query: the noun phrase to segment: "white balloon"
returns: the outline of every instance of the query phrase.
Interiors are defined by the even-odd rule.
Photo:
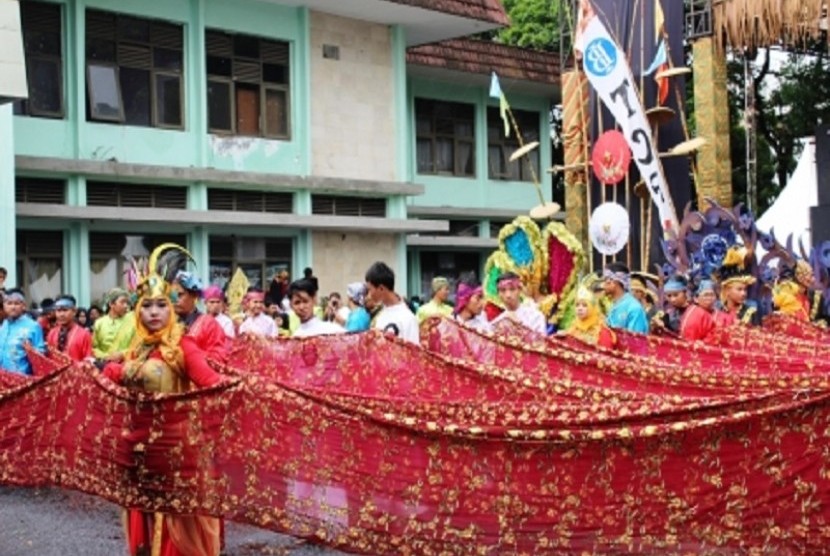
[[[623,206],[613,202],[608,202],[600,205],[593,211],[589,225],[589,234],[592,244],[597,251],[605,255],[613,255],[619,252],[628,242],[630,229],[629,215]]]

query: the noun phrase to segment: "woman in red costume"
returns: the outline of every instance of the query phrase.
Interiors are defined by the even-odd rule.
[[[184,326],[179,322],[174,311],[175,293],[168,278],[155,272],[156,268],[171,269],[185,257],[191,258],[185,249],[173,244],[165,244],[156,249],[151,256],[149,263],[150,272],[137,286],[138,301],[136,305],[136,333],[123,363],[109,363],[102,372],[107,377],[130,388],[152,392],[170,393],[185,392],[195,387],[208,387],[223,381],[222,377],[211,369],[205,361],[205,354],[197,347],[194,337],[185,334]],[[125,520],[125,530],[130,556],[187,556],[194,555],[217,556],[220,551],[220,519],[203,516],[178,516],[127,509]],[[166,259],[159,267],[159,254],[166,252],[161,258]]]

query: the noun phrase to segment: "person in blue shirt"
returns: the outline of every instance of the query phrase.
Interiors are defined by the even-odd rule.
[[[622,329],[637,333],[645,334],[649,333],[649,325],[646,313],[641,303],[628,291],[630,286],[630,271],[623,263],[615,262],[608,265],[603,272],[603,288],[606,295],[612,304],[606,319],[607,325],[613,328]]]
[[[347,332],[360,332],[369,330],[371,323],[371,316],[365,307],[366,287],[364,283],[360,282],[352,283],[347,286],[347,299],[350,310],[344,326]]]
[[[13,372],[28,375],[32,375],[32,368],[26,353],[27,344],[34,350],[44,353],[46,348],[41,326],[26,313],[26,301],[23,291],[15,288],[5,292],[3,299],[3,309],[7,317],[0,326],[0,368]]]

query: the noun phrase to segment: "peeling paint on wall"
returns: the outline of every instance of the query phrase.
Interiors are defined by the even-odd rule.
[[[244,162],[246,158],[261,149],[266,157],[271,157],[278,153],[282,146],[283,142],[249,137],[223,137],[214,135],[210,135],[210,146],[214,156],[232,159],[233,163],[234,169],[241,171],[245,170]]]

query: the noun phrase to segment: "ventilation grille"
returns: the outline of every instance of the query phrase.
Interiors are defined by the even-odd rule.
[[[16,240],[19,253],[25,253],[29,255],[50,256],[48,255],[60,256],[63,252],[63,232],[59,231],[42,231],[20,230],[16,233]]]
[[[208,189],[208,210],[248,212],[289,214],[293,211],[293,194],[289,193],[262,192],[252,191],[240,191],[220,189]]]
[[[112,183],[91,182],[87,183],[87,205],[92,206],[183,209],[187,209],[187,190],[183,187],[158,186],[152,185]]]
[[[60,5],[40,2],[27,2],[21,5],[21,16],[22,26],[25,31],[50,32],[60,31],[61,27],[61,9]]]
[[[49,179],[25,178],[17,178],[15,184],[15,202],[20,203],[61,204],[65,204],[66,185],[65,181]]]
[[[373,217],[378,217],[382,218],[386,216],[386,199],[373,199],[358,197],[330,196],[325,195],[312,195],[312,213],[322,215],[356,216]]]

